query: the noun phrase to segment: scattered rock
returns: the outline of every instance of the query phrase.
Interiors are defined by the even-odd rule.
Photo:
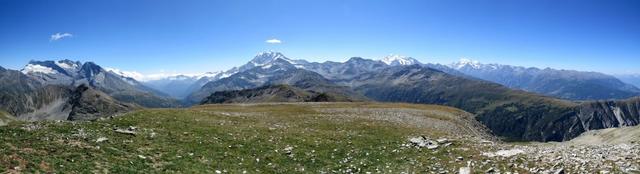
[[[496,152],[491,152],[483,153],[484,156],[493,157],[499,156],[504,157],[509,157],[520,154],[524,153],[524,151],[520,149],[512,149],[508,150],[500,150]]]
[[[118,133],[126,134],[131,135],[136,135],[136,132],[131,130],[119,129],[115,129],[114,131]]]
[[[37,124],[32,122],[33,123],[26,124],[20,128],[26,131],[32,131],[37,130],[41,128],[41,126]]]
[[[293,157],[293,152],[292,154],[293,147],[289,146],[287,146],[287,147],[283,149],[286,155],[290,156],[288,157]]]
[[[469,167],[462,167],[460,168],[458,173],[461,174],[471,174],[471,168]]]
[[[97,139],[96,142],[96,143],[100,143],[108,140],[109,139],[105,137],[101,137]]]
[[[495,171],[496,170],[492,167],[488,169],[484,172],[487,173],[494,173]]]
[[[428,145],[428,141],[429,141],[426,137],[422,136],[418,137],[409,138],[409,142],[413,145],[419,147],[426,147]]]
[[[431,150],[433,149],[437,149],[439,146],[437,142],[429,139],[424,136],[419,136],[421,137],[415,137],[409,138],[409,142],[410,142],[412,146],[418,147],[423,148],[421,147],[426,147],[426,148]]]
[[[556,174],[565,174],[564,168],[561,168],[557,170],[553,173]]]

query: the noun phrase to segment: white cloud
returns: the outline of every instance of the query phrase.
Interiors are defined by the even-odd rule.
[[[275,39],[270,39],[265,41],[266,43],[273,44],[278,44],[282,43],[282,41],[278,39],[277,39],[273,38]]]
[[[73,35],[69,33],[56,33],[50,36],[50,41],[56,41],[62,39],[66,37],[72,37]]]

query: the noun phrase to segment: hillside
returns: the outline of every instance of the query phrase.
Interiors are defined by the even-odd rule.
[[[203,105],[188,109],[154,109],[142,110],[116,117],[96,120],[92,122],[18,122],[0,128],[0,172],[49,173],[216,173],[365,173],[369,172],[454,173],[463,170],[482,173],[487,171],[528,173],[561,171],[571,173],[607,171],[632,171],[630,167],[637,167],[640,163],[621,169],[615,159],[602,165],[579,166],[566,159],[567,163],[557,163],[557,155],[571,155],[571,150],[558,153],[536,153],[540,148],[555,150],[554,144],[528,145],[510,144],[493,141],[482,125],[473,119],[473,115],[454,108],[430,105],[374,103],[270,103],[266,104],[243,104]],[[638,152],[638,145],[631,144],[627,150],[620,152],[618,146],[602,146],[596,148],[622,154]],[[628,158],[633,161],[640,160],[637,155]],[[597,161],[587,164],[601,164]],[[520,153],[522,148],[528,153]]]
[[[84,173],[107,172],[113,173],[148,172],[162,172],[213,173],[219,171],[238,173],[244,171],[274,173],[290,172],[371,171],[423,171],[435,166],[447,167],[439,170],[453,171],[466,162],[444,163],[430,159],[438,158],[444,161],[454,161],[456,156],[467,156],[477,151],[463,151],[457,148],[466,146],[460,140],[447,147],[441,145],[444,150],[430,150],[406,146],[409,138],[418,136],[453,139],[459,137],[487,137],[482,128],[468,113],[453,108],[438,106],[401,104],[349,103],[317,104],[204,105],[189,109],[167,109],[143,110],[118,117],[90,122],[39,122],[12,124],[0,128],[0,168],[0,172],[21,172],[32,173],[37,171],[61,173],[76,172]]]
[[[636,142],[640,142],[640,126],[632,126],[630,127],[608,128],[606,129],[594,130],[586,132],[575,138],[568,142],[570,143],[577,144],[618,144]]]
[[[0,126],[2,126],[6,125],[10,122],[15,121],[15,118],[12,118],[14,117],[5,112],[0,110]]]
[[[576,104],[530,93],[523,91],[513,90],[500,85],[480,80],[469,79],[452,75],[433,69],[415,65],[413,66],[388,68],[376,73],[367,73],[355,78],[351,81],[343,82],[342,85],[350,86],[364,95],[376,101],[393,102],[403,102],[446,105],[459,108],[477,115],[477,119],[487,126],[494,134],[508,140],[527,141],[560,141],[567,140],[576,136],[584,131],[580,129],[569,129],[576,120],[565,121],[564,119],[574,119],[576,115],[574,111]]]
[[[310,90],[305,90],[292,86],[280,84],[282,85],[268,85],[256,88],[242,90],[222,91],[215,92],[201,102],[201,104],[230,103],[254,103],[277,102],[339,102],[362,101],[362,99],[335,93],[323,93]]]

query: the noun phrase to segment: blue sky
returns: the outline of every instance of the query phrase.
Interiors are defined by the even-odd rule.
[[[175,0],[54,0],[1,0],[0,5],[0,66],[19,69],[30,60],[67,59],[96,62],[104,66],[147,73],[166,72],[182,72],[189,73],[227,69],[247,62],[258,52],[266,50],[280,51],[289,57],[314,61],[342,61],[354,56],[377,59],[390,54],[411,56],[423,62],[438,63],[450,63],[461,58],[469,58],[483,62],[542,67],[597,71],[608,73],[640,73],[640,0],[491,0],[448,1],[442,0],[335,0],[304,1],[300,0],[247,0],[219,1],[207,0],[197,1]],[[265,43],[270,39],[282,40],[280,44]],[[51,35],[58,34],[55,41]]]

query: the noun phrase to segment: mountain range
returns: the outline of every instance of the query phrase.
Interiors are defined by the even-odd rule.
[[[10,116],[25,120],[89,120],[101,117],[129,111],[140,108],[138,105],[121,102],[102,92],[94,89],[83,83],[76,86],[53,84],[46,84],[34,77],[27,76],[24,71],[9,70],[0,67],[0,106],[0,112],[7,112]]]
[[[376,60],[354,57],[344,62],[311,62],[304,60],[291,59],[278,52],[262,52],[245,64],[223,72],[207,73],[207,75],[191,76],[173,76],[158,80],[143,82],[145,84],[179,99],[183,99],[196,92],[208,82],[215,81],[232,75],[236,73],[243,72],[255,67],[267,66],[274,60],[283,60],[295,67],[315,72],[330,80],[336,81],[349,79],[364,72],[372,72],[395,66],[419,65],[439,70],[450,74],[467,78],[475,78],[500,84],[510,88],[523,90],[553,97],[570,100],[577,100],[623,99],[640,95],[640,89],[633,85],[638,80],[632,76],[620,76],[620,79],[613,76],[595,72],[586,72],[570,70],[561,70],[546,68],[525,67],[497,64],[484,64],[466,59],[448,65],[428,63],[422,63],[411,57],[392,55]],[[624,77],[624,82],[619,80]]]
[[[130,77],[119,75],[107,70],[92,62],[81,63],[68,60],[60,60],[58,61],[31,61],[20,71],[32,79],[39,82],[44,85],[78,86],[84,84],[101,91],[120,101],[134,103],[146,107],[175,107],[179,105],[179,101],[171,98],[166,94],[146,86],[134,79]]]
[[[120,71],[107,70],[91,62],[82,63],[68,60],[52,61],[31,61],[20,71],[2,69],[2,89],[3,102],[2,109],[20,119],[63,119],[74,120],[91,119],[140,107],[175,107],[211,103],[337,101],[370,101],[436,104],[456,107],[475,114],[477,119],[495,134],[508,140],[564,141],[577,136],[581,133],[589,130],[640,124],[639,101],[640,90],[635,86],[627,84],[612,76],[594,72],[532,68],[495,64],[483,64],[474,61],[464,60],[449,65],[422,63],[411,57],[393,55],[377,60],[353,57],[344,62],[313,62],[289,58],[278,52],[262,52],[245,64],[225,71],[192,76],[182,75],[148,81],[140,81]],[[97,100],[85,97],[96,95]],[[53,116],[42,113],[61,113]],[[66,109],[70,105],[78,111]],[[104,110],[92,109],[91,105]]]
[[[525,67],[495,64],[484,64],[466,59],[461,60],[448,66],[454,69],[470,76],[504,85],[511,88],[520,89],[559,98],[573,100],[621,99],[628,98],[639,95],[640,91],[637,87],[630,84],[625,83],[613,76],[595,72],[585,72],[570,70],[559,70],[548,68],[542,69],[531,67]]]

